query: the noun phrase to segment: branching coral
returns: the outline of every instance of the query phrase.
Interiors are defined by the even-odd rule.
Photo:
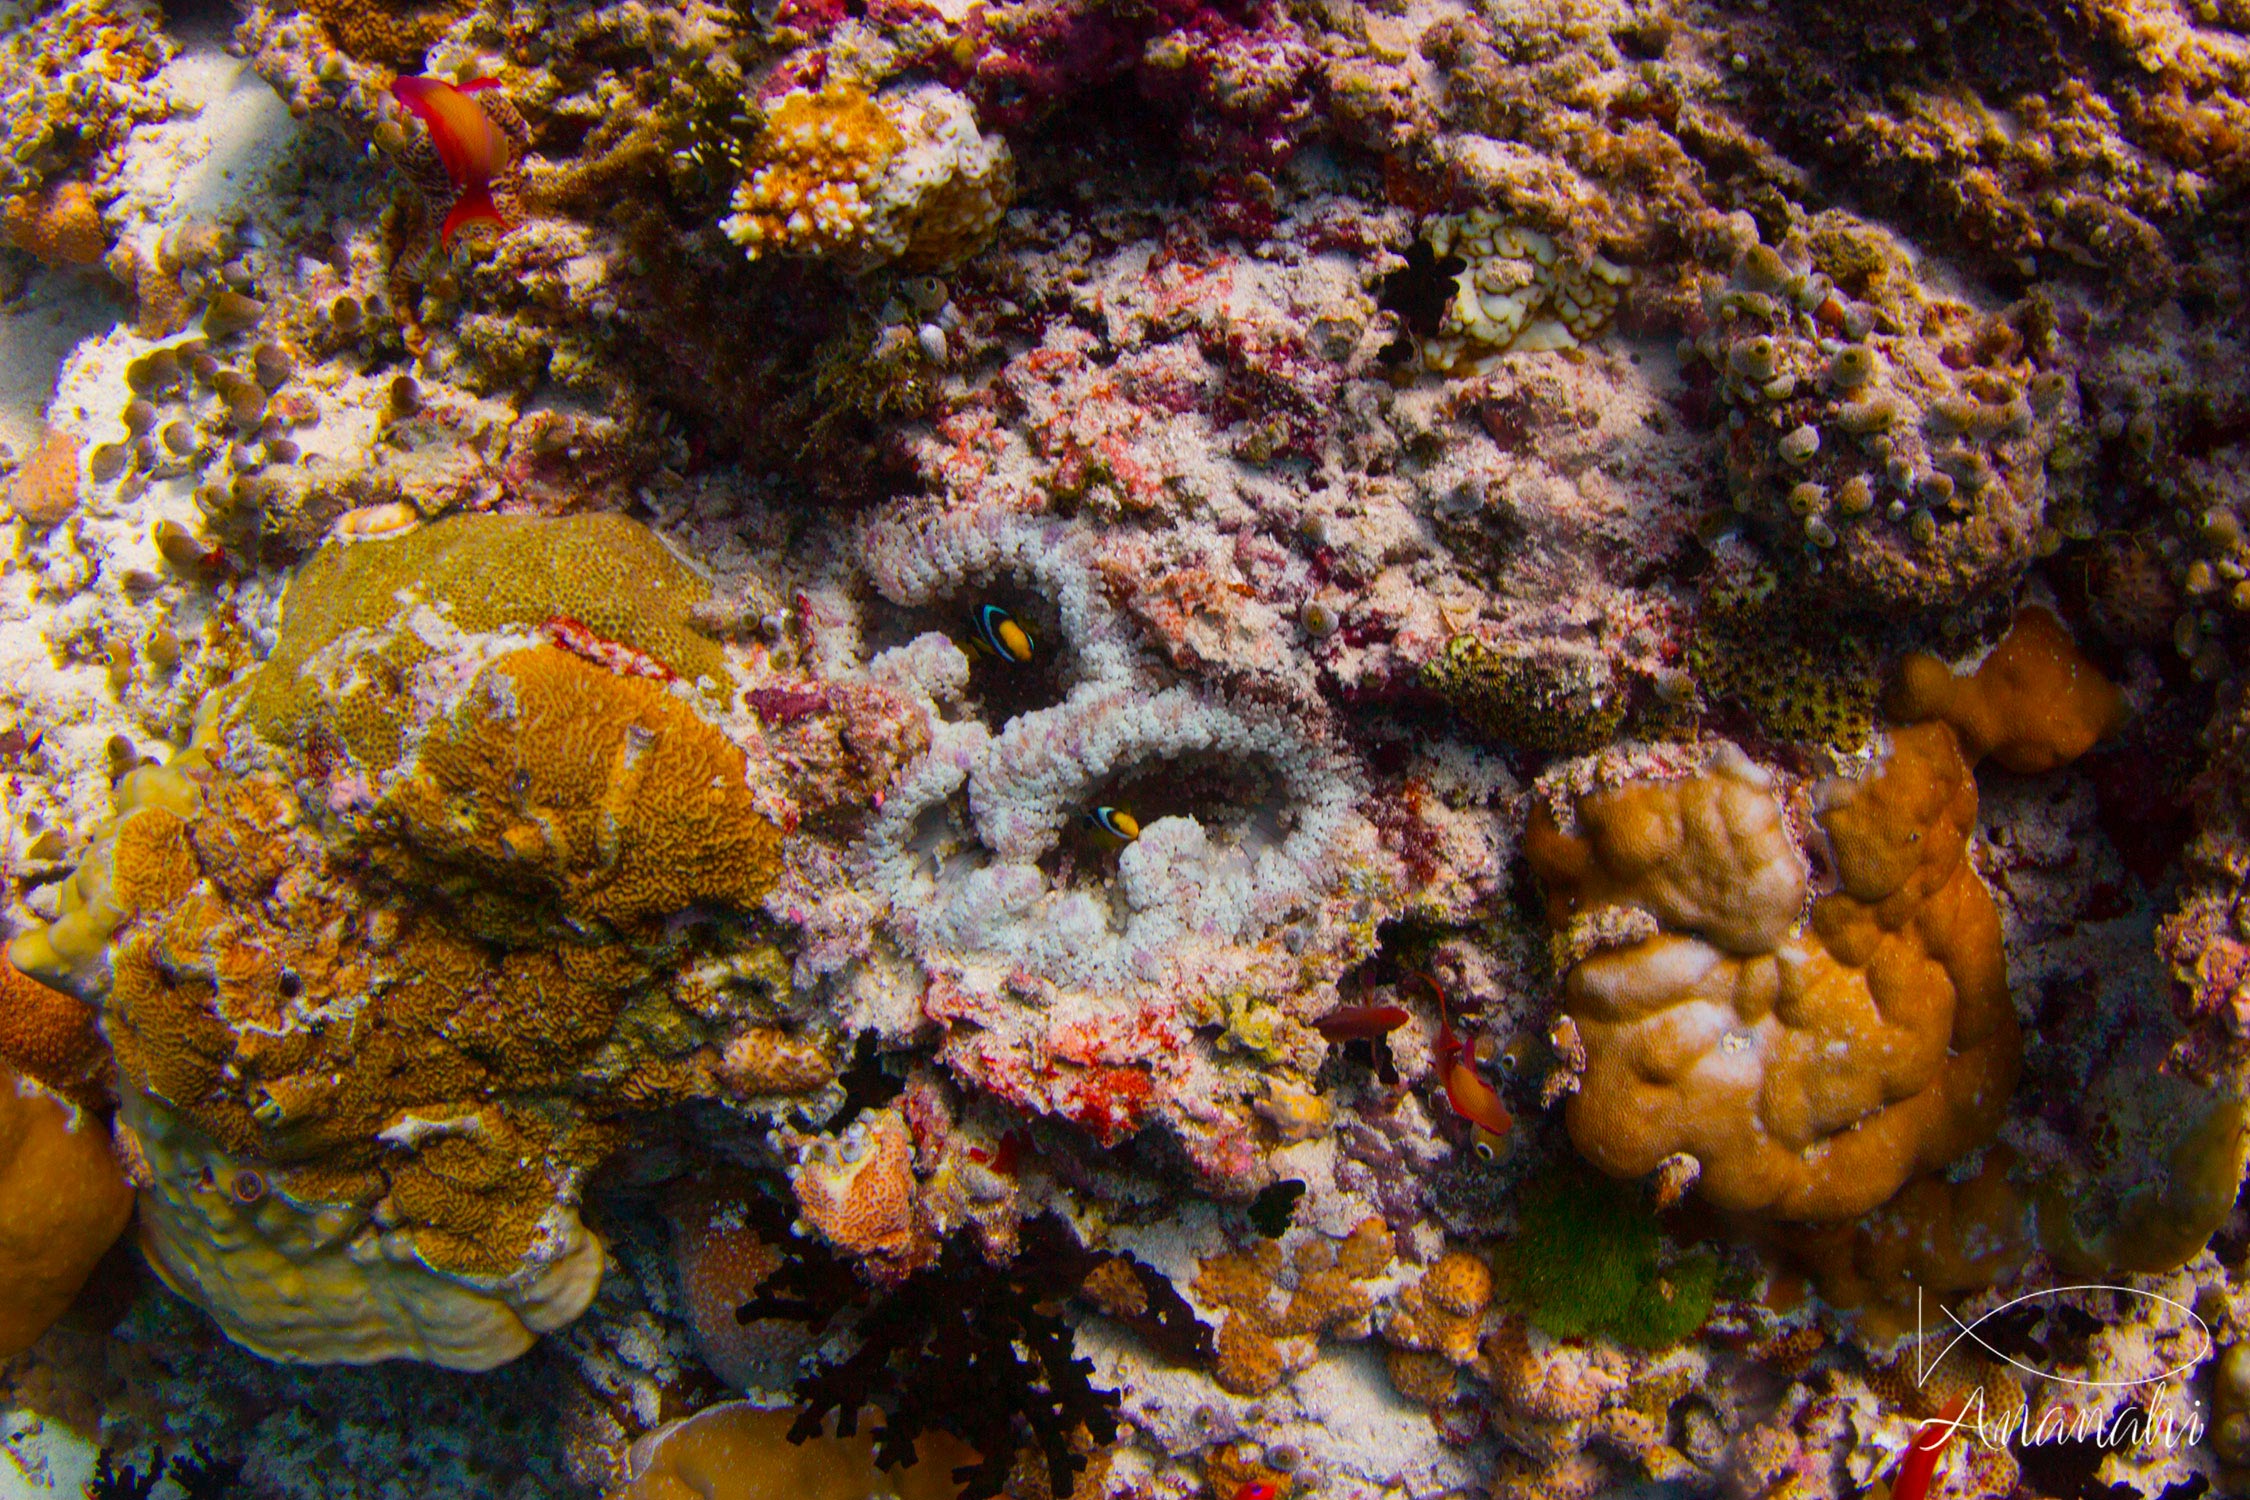
[[[1068,1496],[1088,1462],[1080,1434],[1098,1445],[1115,1441],[1118,1395],[1090,1383],[1091,1363],[1074,1355],[1069,1326],[1045,1306],[1048,1299],[1077,1289],[1098,1264],[1056,1219],[1043,1218],[1026,1226],[1017,1260],[1006,1266],[989,1266],[968,1238],[953,1238],[931,1266],[861,1311],[851,1326],[857,1342],[852,1353],[805,1376],[796,1389],[803,1404],[789,1435],[809,1439],[835,1414],[839,1433],[851,1436],[863,1410],[873,1405],[884,1413],[873,1455],[885,1469],[910,1462],[924,1432],[950,1434],[982,1456],[955,1471],[963,1500],[983,1500],[1000,1494],[1020,1447],[1032,1445],[1043,1461],[1051,1495]],[[846,1263],[818,1250],[792,1257],[738,1314],[746,1322],[773,1317],[802,1319],[822,1331],[864,1301],[864,1289]]]

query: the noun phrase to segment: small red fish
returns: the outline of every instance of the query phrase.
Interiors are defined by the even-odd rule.
[[[1497,1092],[1478,1073],[1465,1045],[1450,1028],[1446,997],[1442,988],[1429,974],[1417,972],[1413,975],[1429,988],[1438,1002],[1440,1027],[1436,1053],[1438,1071],[1453,1110],[1477,1129],[1476,1144],[1481,1154],[1491,1155],[1512,1129],[1513,1118]]]
[[[456,194],[440,229],[440,245],[448,248],[455,234],[469,224],[489,224],[504,232],[510,226],[493,201],[492,185],[511,164],[512,152],[508,137],[477,102],[475,94],[500,87],[496,80],[482,76],[458,86],[430,77],[404,76],[394,79],[390,88],[395,98],[424,124]]]
[[[1277,1488],[1271,1483],[1259,1481],[1243,1483],[1236,1492],[1235,1500],[1274,1500],[1278,1493]]]
[[[1891,1500],[1924,1500],[1936,1477],[1939,1462],[1955,1431],[1966,1402],[1964,1397],[1949,1404],[1939,1416],[1923,1423],[1899,1467],[1890,1487]]]
[[[1330,1042],[1377,1038],[1396,1029],[1410,1019],[1410,1012],[1396,1006],[1368,1005],[1342,1005],[1314,1022],[1315,1028]]]

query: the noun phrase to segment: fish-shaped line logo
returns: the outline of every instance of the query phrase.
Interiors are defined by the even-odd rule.
[[[390,87],[394,97],[424,124],[455,194],[439,231],[440,245],[449,248],[455,235],[470,224],[488,224],[503,232],[511,227],[492,197],[493,184],[511,165],[513,154],[510,140],[476,99],[477,94],[499,89],[497,80],[481,76],[457,86],[425,75],[396,77]]]
[[[2169,1380],[2188,1373],[2217,1349],[2209,1327],[2192,1308],[2161,1294],[2136,1288],[2104,1284],[2085,1284],[2032,1291],[2007,1301],[1979,1316],[1974,1322],[1965,1323],[1948,1308],[1944,1311],[1960,1331],[1917,1376],[1923,1380],[1966,1338],[1994,1358],[2039,1378],[2085,1387],[2123,1389]],[[2201,1348],[2165,1371],[2131,1380],[2103,1380],[2076,1378],[2037,1368],[1993,1346],[1976,1332],[1981,1325],[2015,1308],[2045,1299],[2086,1292],[2107,1292],[2164,1305],[2184,1315],[2201,1336]],[[1918,1293],[1917,1323],[1921,1318]]]

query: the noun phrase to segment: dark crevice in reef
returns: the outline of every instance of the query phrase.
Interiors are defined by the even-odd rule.
[[[1009,577],[929,606],[879,605],[873,612],[867,647],[869,655],[907,644],[932,631],[951,638],[970,660],[968,707],[975,716],[995,731],[1015,717],[1063,702],[1076,678],[1075,659],[1055,605],[1038,593]],[[1028,634],[1031,650],[1030,660],[1011,660],[982,642],[977,617],[988,607],[996,608]]]

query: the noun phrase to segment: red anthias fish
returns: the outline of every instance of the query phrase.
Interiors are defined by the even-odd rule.
[[[512,148],[508,137],[478,103],[476,94],[499,88],[497,80],[482,76],[457,86],[428,76],[403,76],[392,80],[391,91],[397,100],[423,122],[454,190],[454,200],[440,227],[440,245],[448,248],[455,234],[470,224],[489,224],[502,231],[511,227],[494,202],[491,186],[512,163]]]
[[[1451,1029],[1445,992],[1433,977],[1416,971],[1412,976],[1427,986],[1437,1000],[1440,1026],[1436,1052],[1437,1069],[1452,1109],[1474,1127],[1474,1143],[1481,1155],[1497,1154],[1514,1123],[1498,1092],[1479,1075],[1466,1046]]]
[[[1937,1417],[1922,1423],[1890,1483],[1890,1500],[1924,1500],[1935,1479],[1940,1459],[1951,1439],[1966,1404],[1964,1400],[1955,1400]]]
[[[1380,1037],[1404,1024],[1411,1017],[1405,1009],[1394,1006],[1370,1005],[1344,1005],[1312,1023],[1325,1039],[1334,1042]]]

